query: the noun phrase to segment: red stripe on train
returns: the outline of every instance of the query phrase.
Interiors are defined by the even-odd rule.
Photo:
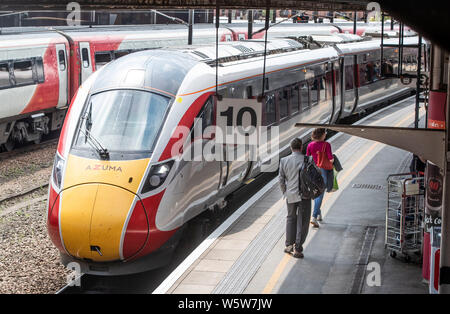
[[[149,197],[143,200],[142,201],[149,223],[149,233],[148,240],[143,248],[139,252],[138,254],[132,257],[132,259],[136,259],[140,257],[144,256],[158,249],[171,238],[178,229],[178,228],[168,231],[163,231],[159,230],[156,226],[156,217],[157,213],[160,203],[165,191],[163,191],[155,195]],[[124,252],[130,250],[124,246]],[[129,225],[127,231],[134,227]]]
[[[177,127],[183,126],[189,128],[193,125],[194,119],[198,114],[206,101],[209,97],[216,92],[208,92],[203,94],[194,101],[186,112],[181,119]],[[162,161],[175,157],[171,155],[173,145],[179,141],[182,137],[182,134],[177,134],[177,130],[175,130],[170,139],[166,147],[160,157],[158,161]],[[176,106],[176,101],[175,104]]]
[[[50,188],[49,196],[48,205],[49,203],[47,222],[47,227],[49,236],[54,245],[62,252],[64,252],[64,250],[61,239],[59,229],[59,201],[60,199],[58,194],[53,188],[50,182]]]

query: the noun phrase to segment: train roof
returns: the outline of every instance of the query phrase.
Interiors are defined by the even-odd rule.
[[[355,43],[337,44],[336,47],[342,54],[350,54],[357,53],[365,51],[380,49],[381,41],[380,39],[373,39],[373,40]],[[414,37],[408,37],[404,38],[403,45],[418,45],[418,36]],[[384,40],[384,44],[389,44],[398,45],[399,41],[398,39],[388,39]]]
[[[262,40],[246,40],[244,41],[222,42],[217,46],[219,47],[217,56],[218,58],[218,63],[221,64],[228,62],[240,60],[258,56],[263,56],[265,48],[265,42]],[[292,39],[278,39],[267,41],[266,53],[269,55],[277,53],[288,52],[305,48],[302,44]],[[187,47],[183,50],[198,60],[214,66],[216,62],[216,47],[212,45],[205,45],[201,46]]]
[[[93,92],[116,88],[137,88],[152,89],[158,92],[162,92],[171,96],[175,95],[189,70],[199,62],[195,58],[180,51],[172,50],[156,49],[158,50],[149,50],[133,53],[118,59],[110,63],[101,69],[91,90]]]
[[[0,35],[0,49],[7,48],[7,49],[24,47],[33,46],[47,46],[51,43],[64,43],[68,41],[60,34],[56,32],[48,32],[46,33],[32,33],[22,34],[21,36],[13,35]]]
[[[129,54],[110,63],[100,70],[92,90],[94,92],[116,88],[139,88],[150,89],[173,96],[177,94],[179,88],[188,72],[195,66],[199,64],[206,64],[210,66],[215,66],[215,45],[178,48],[149,50]],[[234,64],[238,61],[253,58],[262,57],[264,52],[264,41],[252,40],[254,41],[228,42],[219,43],[219,66],[228,63]],[[267,54],[270,56],[304,49],[302,45],[294,40],[284,39],[286,40],[275,40],[267,42]]]

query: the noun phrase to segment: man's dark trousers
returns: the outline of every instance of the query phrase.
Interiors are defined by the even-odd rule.
[[[295,243],[296,248],[299,252],[303,251],[303,246],[302,246],[305,241],[308,234],[309,228],[309,222],[311,215],[311,199],[303,199],[302,201],[293,203],[287,203],[287,208],[286,235],[286,246],[292,245]]]

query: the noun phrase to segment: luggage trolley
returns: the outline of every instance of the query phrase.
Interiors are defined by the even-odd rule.
[[[386,214],[385,246],[390,252],[390,256],[395,258],[397,253],[405,255],[405,261],[410,261],[413,253],[420,255],[422,240],[422,224],[424,213],[424,197],[425,193],[423,176],[419,176],[415,173],[403,173],[401,174],[393,174],[388,177],[388,200]]]

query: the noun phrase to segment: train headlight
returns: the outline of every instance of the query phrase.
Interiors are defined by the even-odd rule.
[[[57,154],[56,154],[54,163],[52,176],[53,178],[53,182],[58,189],[62,188],[61,187],[62,179],[62,175],[64,167],[65,162],[63,158],[62,158]]]
[[[148,192],[157,188],[161,186],[165,181],[174,163],[174,160],[172,160],[167,162],[155,165],[152,166],[150,170],[148,175],[141,192],[144,193]]]

